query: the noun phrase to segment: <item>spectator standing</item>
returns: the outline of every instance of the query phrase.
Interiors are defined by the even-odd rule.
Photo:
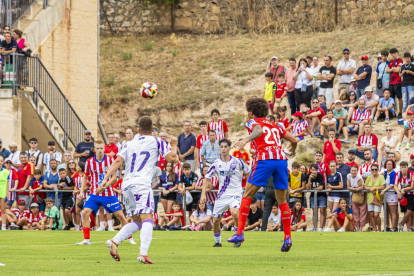
[[[344,163],[347,165],[351,167],[354,166],[356,166],[359,171],[359,166],[355,161],[356,151],[351,149],[351,150],[348,151],[348,162]]]
[[[62,153],[61,153],[55,149],[55,142],[53,141],[49,141],[48,144],[48,152],[44,154],[43,163],[45,166],[45,173],[49,172],[50,170],[50,161],[51,159],[55,159],[58,163],[59,165],[62,161]]]
[[[62,230],[70,230],[71,227],[76,227],[73,223],[72,216],[72,209],[74,206],[73,196],[73,192],[71,193],[67,192],[63,192],[62,195],[61,199],[62,207],[64,213],[64,217],[66,224],[65,228]],[[75,184],[72,179],[71,176],[67,175],[66,168],[62,166],[61,165],[58,171],[59,175],[58,183],[59,181],[58,188],[59,190],[66,191],[73,191],[75,186]]]
[[[351,168],[350,166],[345,164],[344,161],[344,156],[342,152],[338,152],[337,154],[336,152],[336,160],[337,172],[341,174],[343,182],[343,190],[348,190],[348,188],[347,177],[351,170]],[[349,198],[350,196],[349,192],[342,192],[341,195],[341,197],[345,198],[348,202],[350,202]]]
[[[319,64],[318,58],[317,57],[313,57],[311,67],[313,74],[313,86],[314,92],[312,100],[313,99],[317,99],[320,86],[320,80],[317,80],[317,77],[319,73],[321,67]]]
[[[349,92],[353,92],[356,93],[357,87],[357,82],[353,76],[351,79],[351,85],[349,89]]]
[[[395,106],[394,99],[390,97],[391,93],[390,93],[389,89],[384,89],[383,92],[383,97],[379,99],[379,105],[378,103],[377,110],[372,124],[376,124],[378,119],[385,119],[385,123],[389,125],[389,120],[394,118],[395,117],[394,104]]]
[[[121,149],[125,144],[125,143],[133,139],[134,137],[133,131],[130,129],[126,129],[125,134],[125,139],[126,140],[122,141],[121,145]]]
[[[365,90],[366,87],[370,85],[370,83],[372,72],[372,68],[368,63],[368,56],[364,55],[361,58],[362,66],[359,67],[356,72],[354,76],[355,80],[357,80],[357,91],[356,89],[357,97],[359,98],[364,94]]]
[[[350,49],[348,48],[344,48],[343,51],[343,55],[344,59],[339,62],[337,66],[337,74],[339,77],[339,84],[338,91],[342,89],[343,88],[345,88],[347,92],[348,92],[351,85],[351,79],[356,68],[356,64],[355,60],[351,59],[350,56]]]
[[[92,136],[91,131],[87,130],[85,130],[84,135],[84,141],[79,143],[76,147],[73,158],[79,158],[79,162],[84,162],[85,164],[87,160],[95,155],[94,152],[94,143],[92,140]]]
[[[250,155],[248,151],[247,152],[243,146],[242,148],[236,149],[232,152],[232,156],[233,156],[237,158],[242,159],[245,161],[248,166],[250,166]],[[243,174],[242,179],[242,188],[244,189],[247,183],[247,176]],[[279,115],[278,113],[277,115]]]
[[[350,172],[347,176],[347,182],[348,188],[352,193],[351,203],[354,214],[354,221],[357,232],[362,232],[363,228],[367,222],[368,214],[367,209],[366,196],[363,190],[363,184],[364,182],[362,176],[358,174],[358,166],[352,166]]]
[[[324,60],[325,65],[320,68],[320,72],[318,75],[317,79],[321,81],[321,83],[319,91],[318,96],[323,95],[327,98],[326,99],[327,105],[330,105],[333,100],[333,85],[335,76],[337,72],[336,73],[336,68],[331,64],[332,62],[332,57],[328,55],[325,55]]]
[[[367,149],[368,150],[372,151],[374,161],[375,160],[377,160],[378,153],[377,149],[378,145],[378,139],[376,135],[372,133],[372,128],[370,124],[368,124],[364,126],[364,132],[358,139],[356,145],[358,146],[354,149],[356,152],[357,157],[364,159],[364,153]]]
[[[118,148],[118,152],[120,152],[122,147],[121,143],[120,142],[120,135],[117,133],[115,133],[114,136],[114,142],[115,144]]]
[[[109,144],[105,145],[105,149],[104,154],[108,156],[112,157],[116,159],[116,155],[118,152],[118,148],[116,144],[115,143],[115,137],[113,133],[108,133],[107,137],[108,139],[108,143]]]
[[[18,174],[16,169],[13,166],[12,162],[10,158],[6,159],[5,160],[5,168],[9,171],[8,184],[7,204],[7,208],[10,209],[15,201],[16,201],[16,192],[14,192],[16,186],[17,188],[19,181],[19,179]]]
[[[206,203],[207,209],[213,212],[214,206],[215,201],[217,196],[217,192],[212,192],[212,190],[218,190],[219,186],[219,182],[217,177],[215,174],[211,179],[209,188],[208,186],[207,188],[206,197]],[[206,173],[207,175],[208,169],[211,167],[207,166],[202,168],[201,176],[198,180],[195,189],[200,190],[202,190],[203,183]]]
[[[197,138],[196,140],[195,157],[195,167],[197,171],[197,169],[201,169],[203,168],[203,164],[200,153],[201,147],[203,146],[204,142],[208,140],[207,123],[208,122],[202,121],[199,124],[199,126],[201,133]]]
[[[327,196],[325,192],[317,192],[317,206],[315,206],[314,193],[311,193],[310,200],[310,205],[312,209],[318,208],[320,212],[320,226],[318,229],[317,227],[318,216],[314,216],[315,212],[312,212],[313,215],[314,229],[319,232],[323,231],[326,221]],[[308,180],[306,186],[306,190],[323,190],[325,187],[325,179],[324,175],[318,172],[319,168],[318,164],[312,164],[310,168],[310,175],[308,176]]]
[[[265,197],[264,208],[263,216],[262,225],[261,231],[266,231],[270,215],[271,215],[272,211],[272,208],[275,204],[277,207],[277,201],[275,196],[275,192],[273,182],[273,176],[270,176],[270,177],[267,182],[264,192]]]
[[[364,153],[365,161],[366,162],[362,164],[359,169],[359,173],[363,178],[364,180],[369,176],[372,174],[371,168],[373,164],[377,164],[373,158],[372,157],[372,151],[367,149]]]
[[[374,94],[373,92],[373,88],[371,86],[367,86],[366,88],[365,86],[364,95],[359,99],[363,99],[365,101],[366,109],[368,109],[369,110],[371,115],[370,118],[371,119],[373,118],[376,112],[377,107],[379,102],[379,96]]]
[[[389,89],[390,74],[386,72],[389,63],[388,58],[389,53],[387,50],[383,50],[380,57],[379,62],[376,69],[377,80],[376,89],[376,94],[381,97],[383,96],[383,93],[385,89]]]
[[[220,158],[220,151],[219,142],[216,138],[216,134],[214,130],[209,130],[208,134],[209,138],[209,141],[206,141],[201,148],[200,154],[202,160],[203,166],[210,166],[216,159]]]
[[[291,114],[293,114],[297,111],[299,106],[296,104],[295,95],[294,90],[295,92],[295,82],[296,82],[293,78],[296,72],[296,59],[290,57],[289,62],[289,68],[286,70],[285,75],[285,82],[287,86],[287,94],[289,105],[291,110]]]
[[[334,191],[337,190],[342,190],[343,188],[343,181],[342,176],[338,171],[337,173],[337,168],[336,161],[332,160],[331,162],[330,160],[329,167],[330,173],[327,177],[326,189],[327,189],[329,193],[328,196],[328,202],[329,208],[331,211],[336,210],[339,206],[339,201],[341,197],[342,193]]]
[[[196,145],[196,139],[194,135],[192,134],[191,129],[191,124],[189,121],[185,121],[184,124],[184,132],[178,136],[178,143],[179,161],[182,162],[189,163],[191,166],[191,170],[194,170],[195,168],[194,153]]]
[[[168,141],[168,134],[165,132],[160,132],[160,137],[166,144],[168,149],[171,150],[171,146]],[[163,172],[165,169],[165,167],[166,159],[161,156],[163,155],[160,154],[157,167],[158,166]]]
[[[229,131],[226,123],[224,120],[220,119],[220,113],[218,109],[213,109],[211,112],[212,121],[208,124],[207,129],[207,131],[214,130],[216,133],[216,138],[218,141],[225,138],[227,139],[229,135]]]
[[[20,53],[27,53],[28,50],[30,50],[30,47],[26,40],[23,37],[22,39],[23,32],[18,29],[14,29],[13,34],[14,39],[17,43],[18,49],[16,50]]]
[[[9,144],[9,148],[10,152],[9,158],[10,158],[14,168],[19,168],[17,167],[21,164],[20,161],[20,151],[18,151],[18,147],[17,143],[13,142]]]
[[[294,94],[297,106],[299,106],[303,103],[310,107],[311,100],[313,95],[313,86],[312,82],[313,78],[313,72],[306,61],[307,60],[303,58],[299,60],[298,67],[295,73],[292,78],[295,82],[295,87]]]
[[[283,65],[279,65],[277,56],[273,56],[269,65],[268,64],[267,72],[271,72],[272,74],[272,81],[276,83],[277,77],[280,73],[284,73],[286,70],[284,66]]]
[[[73,159],[72,155],[70,151],[65,151],[63,155],[63,163],[67,165],[69,161]]]
[[[288,97],[287,86],[285,82],[284,81],[285,77],[284,73],[280,73],[277,77],[276,91],[274,94],[273,104],[273,108],[272,113],[275,114],[277,113],[279,107],[285,108],[286,110],[288,103]]]
[[[393,136],[393,130],[391,126],[387,126],[385,130],[386,132],[386,136],[382,138],[381,139],[379,143],[378,150],[378,162],[381,166],[385,160],[383,160],[387,155],[390,152],[395,154],[396,158],[396,160],[400,160],[401,159],[401,155],[400,153],[395,151],[398,142],[398,138],[397,136]]]
[[[16,52],[18,48],[17,43],[12,37],[10,33],[8,32],[3,34],[5,35],[4,36],[5,40],[1,41],[2,54],[10,54]],[[10,61],[10,63],[14,63],[13,62],[12,58],[8,57]],[[3,61],[4,63],[4,59],[7,57],[3,57]]]
[[[60,209],[60,205],[62,197],[62,193],[58,193],[58,197],[56,200],[55,195],[55,191],[59,190],[58,183],[59,185],[59,173],[57,169],[57,160],[53,159],[49,161],[50,167],[50,171],[45,174],[43,183],[43,187],[51,192],[47,192],[47,197],[52,199],[54,201],[54,205]]]
[[[375,203],[379,200],[374,200],[375,195],[376,197],[377,190],[381,190],[385,188],[385,181],[384,176],[379,174],[379,168],[377,164],[372,164],[371,167],[372,174],[368,176],[364,184],[364,189],[369,191],[367,194],[367,200],[370,223],[370,230],[376,232],[381,232],[381,219],[380,217],[382,200],[379,201],[379,203]]]
[[[381,191],[381,196],[385,196],[386,200],[387,216],[387,220],[389,223],[389,218],[391,218],[391,225],[387,224],[389,228],[395,232],[398,231],[398,201],[398,197],[395,192],[394,187],[396,183],[397,173],[395,170],[396,164],[394,160],[388,159],[390,160],[385,161],[384,165],[385,173],[384,171],[385,185],[385,189]],[[394,193],[385,193],[391,189]]]
[[[358,109],[354,110],[354,111],[351,118],[350,125],[347,127],[343,129],[344,135],[348,135],[348,133],[352,135],[355,134],[362,135],[364,128],[365,124],[369,124],[370,120],[370,112],[369,110],[365,108],[365,101],[364,99],[360,99],[359,101],[358,99]],[[343,141],[342,139],[341,142],[349,143],[350,142],[346,137]]]
[[[9,157],[11,153],[7,149],[3,147],[2,140],[0,137],[0,156],[4,157],[3,158],[3,160],[4,160]]]
[[[153,170],[152,179],[152,189],[160,189],[158,188],[157,188],[160,178],[160,177],[162,174],[162,170],[157,166],[155,166]],[[155,191],[153,192],[154,196],[154,213],[157,213],[158,209],[158,202],[160,201],[160,197],[161,193],[159,191]]]
[[[170,162],[166,162],[166,171],[160,176],[158,186],[161,191],[161,201],[163,206],[164,212],[164,213],[168,213],[172,211],[172,207],[173,203],[176,199],[176,195],[174,191],[177,189],[179,181],[178,175],[173,171],[174,164]]]
[[[396,101],[397,98],[398,100],[398,119],[402,118],[403,103],[402,98],[402,91],[401,89],[402,81],[399,75],[401,66],[403,65],[403,60],[400,58],[398,58],[398,50],[395,48],[390,49],[390,51],[392,59],[388,62],[388,67],[385,72],[390,74],[389,88],[391,93],[391,97]]]
[[[273,114],[274,106],[274,102],[276,91],[276,86],[275,82],[272,81],[273,76],[271,72],[267,72],[265,75],[265,79],[266,81],[264,89],[264,98],[267,102],[270,110]]]
[[[410,99],[414,97],[414,64],[411,63],[411,55],[409,52],[405,52],[407,53],[404,53],[404,64],[400,67],[399,77],[402,78],[402,87],[401,87],[403,102],[403,112],[406,112],[407,107],[410,100]]]
[[[34,165],[29,162],[28,161],[28,155],[26,152],[22,152],[21,154],[20,152],[20,159],[21,165],[19,166],[17,174],[18,174],[19,180],[17,187],[15,186],[18,191],[17,196],[17,200],[23,199],[26,204],[26,208],[28,208],[30,204],[30,201],[29,192],[23,192],[28,189],[32,180],[34,172]]]
[[[341,142],[340,140],[335,138],[335,131],[334,129],[330,129],[328,133],[328,139],[329,140],[324,143],[323,152],[323,158],[326,168],[328,168],[331,161],[336,161],[336,154],[340,152],[341,150]],[[330,174],[329,168],[326,174]]]
[[[296,200],[304,201],[302,192],[301,191],[305,189],[305,180],[303,175],[302,177],[302,173],[298,170],[300,166],[298,162],[293,162],[292,165],[292,171],[289,172],[288,177],[288,182],[289,200],[288,202],[290,210],[294,208],[294,204]]]
[[[29,159],[33,156],[36,158],[35,167],[41,170],[42,170],[43,162],[43,154],[37,149],[38,143],[38,142],[37,138],[31,138],[29,141],[29,143],[30,149],[26,151],[27,154]]]
[[[411,170],[409,172],[408,163],[404,161],[400,163],[401,171],[397,173],[397,178],[395,182],[394,189],[397,194],[399,200],[403,200],[403,196],[407,201],[407,203],[402,221],[398,225],[398,230],[400,233],[403,229],[405,223],[407,223],[407,229],[410,229],[411,225],[411,231],[413,230],[414,222],[412,218],[412,214],[414,210],[414,192],[413,187],[414,189],[413,175]],[[414,156],[412,153],[410,157],[411,161],[413,161]]]

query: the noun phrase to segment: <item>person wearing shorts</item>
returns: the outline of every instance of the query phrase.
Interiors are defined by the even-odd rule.
[[[67,223],[63,230],[70,230],[71,227],[75,227],[72,220],[72,213],[71,211],[74,205],[73,194],[74,193],[68,192],[63,192],[61,205],[64,211],[64,216],[66,224]],[[59,182],[58,186],[60,190],[66,191],[70,191],[74,190],[75,184],[70,176],[68,176],[66,172],[66,168],[62,166],[62,167],[59,168]]]
[[[7,217],[6,212],[6,208],[7,204],[6,200],[6,196],[8,192],[8,180],[9,172],[6,168],[2,168],[4,161],[3,163],[3,158],[4,157],[0,156],[0,203],[0,207],[1,213],[3,214],[2,218],[1,216],[2,230],[6,230]]]
[[[312,209],[319,208],[320,216],[320,227],[315,230],[319,232],[323,231],[326,221],[326,217],[327,197],[325,192],[317,192],[317,206],[315,206],[315,201],[314,194],[312,191],[310,198],[310,205]],[[310,173],[308,177],[308,180],[306,184],[306,190],[323,190],[325,187],[325,182],[323,174],[318,172],[319,168],[317,164],[312,164],[310,168]],[[314,230],[317,226],[318,216],[314,217],[313,216]],[[314,212],[311,213],[314,215]]]
[[[371,166],[371,174],[367,177],[363,187],[364,189],[369,191],[367,194],[367,200],[369,217],[370,227],[368,231],[379,232],[381,231],[381,217],[380,219],[381,205],[373,204],[374,198],[377,190],[381,190],[385,188],[385,179],[383,175],[379,175],[379,167],[377,163],[373,163]]]
[[[330,173],[327,177],[327,181],[326,188],[329,192],[328,199],[328,203],[331,213],[339,207],[339,202],[342,195],[340,192],[335,192],[335,190],[339,190],[343,189],[343,181],[342,176],[338,171],[337,173],[336,161],[333,160],[329,162],[329,167]]]
[[[396,182],[396,177],[398,173],[393,170],[396,168],[396,164],[394,160],[389,159],[385,161],[384,166],[385,170],[384,175],[386,185],[385,189],[381,192],[381,196],[385,196],[386,200],[387,208],[387,222],[388,227],[397,232],[398,220],[398,197],[394,190],[394,186]],[[391,218],[391,225],[389,223]]]

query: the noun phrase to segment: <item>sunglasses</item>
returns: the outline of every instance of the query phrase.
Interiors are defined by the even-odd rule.
[[[12,164],[12,162],[8,161],[6,162],[4,163],[6,164]]]
[[[387,132],[391,132],[393,130],[391,129],[386,129]]]
[[[315,102],[311,102],[315,104],[319,103],[320,102],[316,101]]]
[[[371,169],[371,171],[378,171],[378,169]]]
[[[351,53],[347,52],[342,53],[345,55],[349,55]]]
[[[74,162],[70,162],[67,164],[71,165],[72,164],[76,164]]]
[[[381,60],[380,56],[379,58],[378,56],[377,60]]]
[[[363,60],[368,60],[366,59],[360,59]]]
[[[37,144],[37,142],[30,142],[30,144]]]
[[[19,206],[26,206],[26,204],[22,203],[23,204],[19,204]]]

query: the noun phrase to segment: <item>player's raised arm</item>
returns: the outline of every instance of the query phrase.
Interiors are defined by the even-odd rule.
[[[235,143],[234,147],[237,148],[243,148],[246,144],[246,143],[250,142],[255,139],[259,137],[263,134],[263,130],[260,125],[256,125],[253,129],[252,133],[242,140]]]
[[[123,156],[121,155],[124,150],[126,150],[126,148],[124,148],[121,152],[121,154],[118,154],[117,157],[111,165],[107,171],[105,176],[102,182],[102,185],[105,185],[110,177],[114,175],[114,174],[121,165],[123,164],[124,160]]]
[[[176,160],[177,154],[177,145],[178,141],[177,138],[173,137],[172,137],[170,141],[171,149],[171,150],[165,157],[166,161],[170,162],[174,162]]]

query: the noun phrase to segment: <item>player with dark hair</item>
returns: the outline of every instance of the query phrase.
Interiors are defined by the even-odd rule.
[[[249,98],[246,103],[246,109],[248,113],[249,121],[245,124],[249,134],[245,139],[234,144],[236,148],[243,148],[247,142],[251,142],[252,147],[256,150],[256,154],[240,207],[238,222],[238,232],[231,238],[227,242],[235,243],[244,242],[244,230],[246,221],[250,208],[251,200],[256,193],[261,187],[265,187],[270,176],[273,176],[273,181],[277,200],[281,213],[281,218],[283,225],[284,235],[284,242],[281,251],[285,252],[289,251],[292,245],[291,239],[290,216],[290,210],[287,202],[286,195],[288,187],[288,167],[287,158],[282,149],[281,144],[281,139],[283,138],[292,143],[292,152],[294,153],[299,139],[295,137],[276,124],[269,121],[265,118],[268,114],[268,108],[266,100],[259,98]]]

